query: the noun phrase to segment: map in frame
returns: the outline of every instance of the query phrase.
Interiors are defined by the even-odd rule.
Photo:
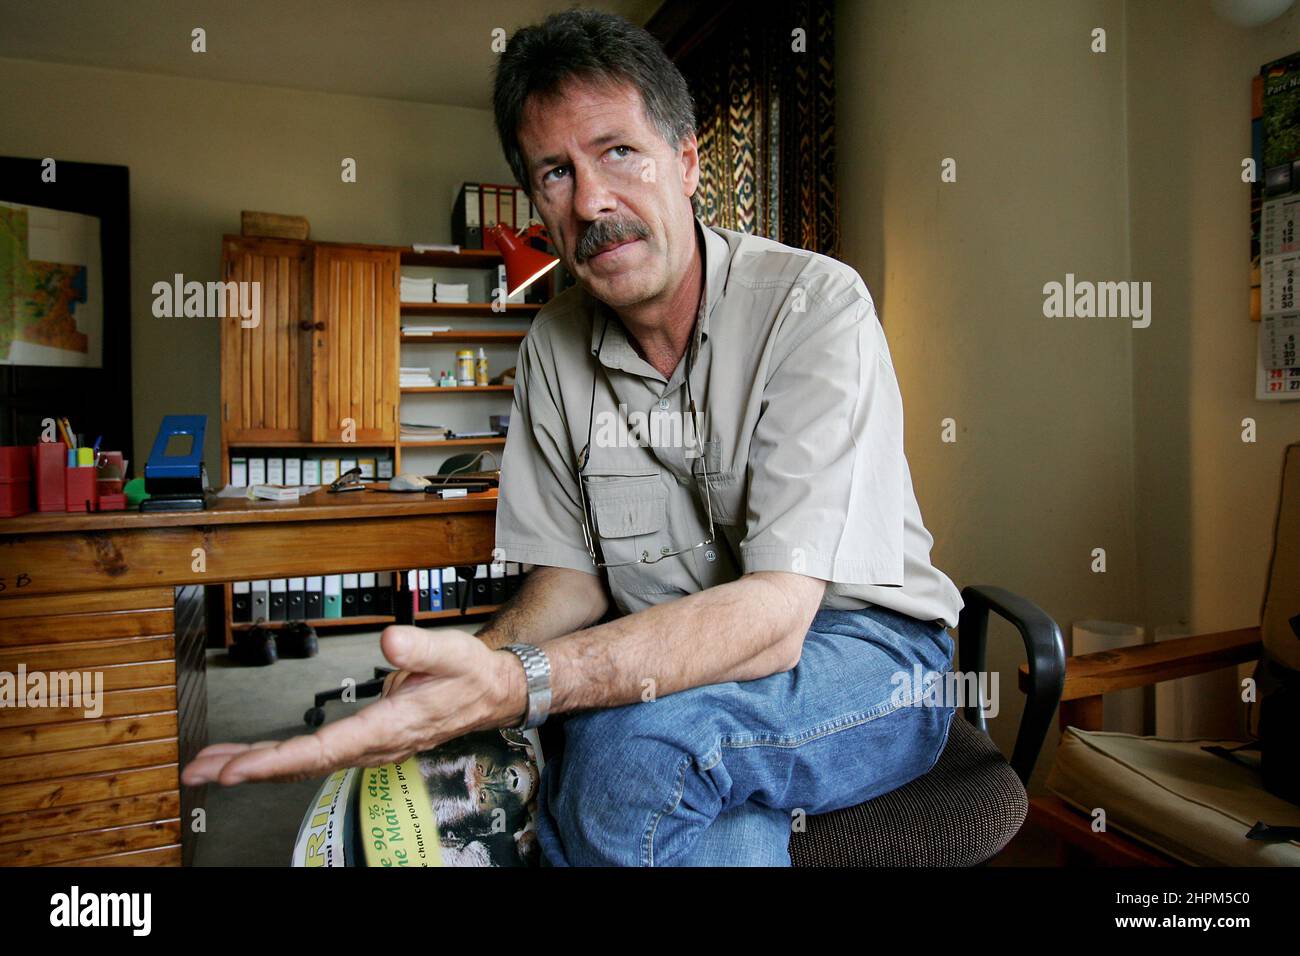
[[[0,365],[102,368],[103,340],[103,299],[99,217],[0,201]]]

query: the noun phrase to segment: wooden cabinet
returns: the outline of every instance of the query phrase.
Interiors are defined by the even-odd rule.
[[[222,280],[257,284],[261,312],[256,326],[246,328],[238,313],[222,320],[222,449],[241,443],[396,442],[397,432],[400,333],[398,295],[399,253],[393,249],[227,236],[223,244]]]
[[[397,423],[400,340],[398,292],[400,255],[395,251],[322,244],[315,249],[314,286],[313,374],[311,436],[313,442],[391,442],[397,440]]]
[[[275,240],[227,237],[224,241],[221,274],[224,282],[253,283],[259,292],[260,310],[256,326],[246,327],[239,313],[222,319],[222,432],[224,441],[306,441],[311,439],[312,247],[310,243]]]

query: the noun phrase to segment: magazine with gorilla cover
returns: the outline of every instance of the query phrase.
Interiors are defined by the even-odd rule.
[[[543,758],[537,730],[499,729],[468,734],[398,762],[372,768],[338,770],[323,782],[300,827],[291,862],[295,866],[376,866],[380,867],[473,866],[532,866],[541,863],[535,824]]]

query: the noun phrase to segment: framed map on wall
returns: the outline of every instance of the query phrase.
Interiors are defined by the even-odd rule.
[[[0,194],[0,364],[12,365],[99,368],[103,366],[103,275],[100,243],[101,223],[97,217],[79,213],[9,202]]]

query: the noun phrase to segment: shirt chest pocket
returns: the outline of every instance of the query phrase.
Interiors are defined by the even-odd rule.
[[[665,533],[667,522],[667,504],[666,493],[657,472],[633,475],[589,475],[584,486],[592,509],[593,529],[599,540],[604,561],[614,564],[640,560],[643,552],[650,556],[657,555],[662,544],[656,540]]]
[[[584,486],[591,507],[593,528],[603,560],[613,565],[605,569],[611,589],[617,599],[620,594],[684,594],[691,589],[679,555],[656,560],[665,551],[672,550],[667,494],[658,472],[634,475],[589,475]]]

